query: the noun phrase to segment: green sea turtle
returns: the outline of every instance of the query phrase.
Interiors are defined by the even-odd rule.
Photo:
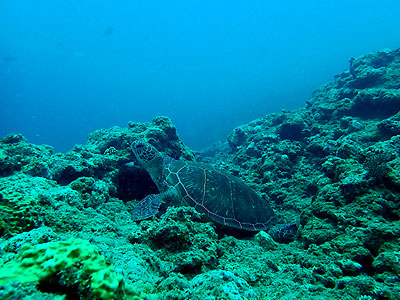
[[[277,224],[278,218],[268,203],[249,187],[243,181],[208,164],[195,162],[177,160],[162,154],[152,145],[143,141],[134,141],[131,145],[131,149],[142,167],[148,172],[161,193],[147,196],[133,208],[132,218],[136,221],[146,219],[155,215],[158,211],[161,204],[174,205],[188,205],[194,207],[198,212],[205,213],[212,221],[225,226],[251,231],[268,230],[276,237],[283,239],[289,239],[294,237],[297,227],[295,223],[289,224]]]

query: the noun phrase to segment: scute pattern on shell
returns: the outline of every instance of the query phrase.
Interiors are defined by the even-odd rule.
[[[184,200],[187,204],[193,207],[198,211],[204,213],[215,222],[226,226],[253,231],[263,230],[267,230],[277,223],[277,218],[269,204],[241,180],[210,165],[202,163],[178,161],[173,161],[165,166],[165,179],[167,184],[175,187],[179,194],[178,196]]]

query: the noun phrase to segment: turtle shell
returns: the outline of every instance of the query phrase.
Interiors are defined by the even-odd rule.
[[[211,165],[202,163],[175,161],[166,165],[164,177],[167,185],[174,186],[178,193],[178,197],[198,211],[206,214],[209,218],[217,223],[227,226],[252,231],[267,230],[277,223],[277,217],[269,204],[241,180],[233,176],[215,168]]]

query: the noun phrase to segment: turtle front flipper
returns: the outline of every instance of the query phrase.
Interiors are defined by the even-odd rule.
[[[132,218],[134,221],[138,221],[146,219],[152,217],[158,212],[160,205],[164,202],[160,194],[152,194],[147,196],[140,202],[134,207],[132,214]]]

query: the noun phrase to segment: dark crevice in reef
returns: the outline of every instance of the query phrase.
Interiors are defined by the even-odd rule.
[[[137,200],[141,200],[146,196],[150,194],[158,194],[159,190],[152,180],[149,174],[142,168],[136,166],[131,168],[125,168],[121,169],[117,178],[117,184],[118,188],[117,197],[124,201]]]
[[[70,166],[67,166],[63,171],[60,177],[58,178],[56,178],[58,183],[61,185],[67,185],[69,184],[80,177],[90,177],[93,175],[89,171],[85,169],[81,171],[77,171],[74,167]]]
[[[44,293],[49,293],[64,296],[66,300],[83,299],[79,296],[80,292],[79,281],[76,282],[72,284],[66,284],[65,281],[63,285],[63,280],[60,278],[63,276],[56,275],[58,276],[41,281],[38,285],[38,290]]]

